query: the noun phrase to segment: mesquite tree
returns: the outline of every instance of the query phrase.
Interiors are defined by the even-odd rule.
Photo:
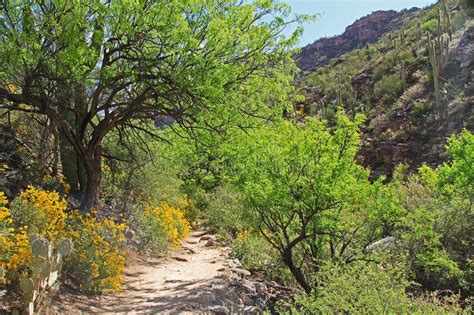
[[[388,208],[370,202],[381,190],[381,181],[371,184],[368,180],[368,171],[355,163],[355,156],[360,144],[358,127],[362,120],[361,116],[357,114],[353,122],[339,112],[337,116],[337,125],[332,128],[313,118],[299,124],[284,122],[257,130],[229,145],[228,151],[232,164],[228,176],[242,192],[248,205],[249,215],[255,215],[256,224],[266,239],[280,254],[282,260],[305,291],[309,293],[315,285],[308,279],[308,274],[318,269],[322,261],[327,259],[344,263],[350,263],[357,260],[367,259],[364,252],[367,245],[383,236],[380,222],[376,222]]]
[[[291,68],[290,47],[295,43],[300,27],[288,38],[280,34],[292,22],[301,21],[300,16],[288,21],[289,7],[270,0],[260,1],[217,0],[213,1],[85,0],[13,0],[2,2],[0,14],[1,29],[0,110],[16,110],[46,115],[58,129],[62,168],[72,188],[81,199],[81,209],[88,211],[96,201],[101,177],[101,145],[106,135],[114,128],[147,128],[143,122],[157,116],[170,118],[187,129],[197,125],[201,128],[214,129],[212,115],[248,114],[255,112],[258,102],[247,102],[237,95],[242,94],[271,98],[264,87],[270,81],[283,89],[288,84]]]

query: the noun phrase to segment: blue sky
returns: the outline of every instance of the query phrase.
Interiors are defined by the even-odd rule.
[[[391,9],[399,11],[405,8],[418,7],[424,7],[437,1],[434,0],[280,0],[291,5],[294,13],[314,14],[318,12],[322,14],[316,22],[305,25],[305,32],[300,40],[300,47],[313,42],[321,37],[342,34],[345,28],[359,18],[377,10],[389,10]]]

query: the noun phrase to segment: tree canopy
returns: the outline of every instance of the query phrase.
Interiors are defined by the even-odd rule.
[[[272,98],[281,99],[278,95],[285,91],[292,68],[290,53],[300,28],[292,36],[284,37],[281,33],[290,23],[300,21],[303,17],[290,18],[289,7],[271,0],[239,1],[235,0],[215,1],[135,1],[131,0],[103,1],[56,0],[51,1],[18,0],[4,2],[1,9],[0,55],[4,61],[0,70],[0,108],[44,114],[56,125],[59,133],[64,172],[74,190],[82,196],[82,209],[89,209],[95,201],[100,178],[101,144],[106,134],[116,127],[127,133],[134,129],[149,131],[148,123],[153,117],[159,121],[178,123],[188,129],[198,125],[202,128],[218,131],[231,122],[230,117],[237,115],[252,115]],[[246,102],[250,96],[253,102]]]

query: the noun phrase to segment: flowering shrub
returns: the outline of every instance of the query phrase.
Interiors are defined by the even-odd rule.
[[[124,239],[125,224],[118,224],[107,218],[99,219],[89,214],[81,215],[77,210],[67,215],[67,203],[56,191],[49,192],[30,186],[11,203],[10,208],[6,207],[8,201],[4,194],[0,191],[0,283],[13,283],[23,271],[31,270],[30,266],[32,258],[29,242],[30,235],[35,234],[55,243],[64,238],[72,239],[74,249],[73,254],[67,258],[66,264],[73,278],[83,290],[93,292],[116,291],[120,290],[124,265],[124,256],[120,247]]]
[[[59,196],[58,192],[52,191],[44,191],[28,185],[28,188],[24,191],[12,202],[11,211],[11,217],[16,227],[24,227],[28,234],[35,233],[53,242],[65,236],[67,201]]]
[[[180,241],[186,237],[189,233],[189,223],[185,216],[185,212],[183,210],[171,206],[164,202],[160,207],[148,207],[138,217],[139,230],[140,236],[144,244],[144,247],[153,250],[158,250],[163,251],[167,250],[170,245],[173,249],[178,249],[180,245]]]
[[[66,194],[70,192],[71,187],[70,186],[66,181],[66,180],[65,176],[61,174],[57,174],[55,177],[51,176],[49,172],[46,171],[46,173],[43,177],[41,181],[41,186],[46,188],[49,190],[55,190],[61,193],[62,193]]]
[[[98,293],[99,292],[120,291],[122,282],[122,276],[124,269],[125,257],[120,247],[125,238],[123,232],[126,227],[124,223],[118,224],[107,218],[100,219],[90,214],[82,215],[76,210],[68,218],[69,224],[67,229],[68,235],[73,241],[75,249],[67,264],[67,268],[72,276],[78,283],[81,290]]]
[[[0,284],[14,280],[18,275],[18,271],[24,269],[31,259],[31,254],[28,239],[28,235],[23,227],[17,228],[13,227],[13,222],[10,211],[6,206],[8,201],[3,192],[0,192],[0,268],[5,277],[0,277]]]

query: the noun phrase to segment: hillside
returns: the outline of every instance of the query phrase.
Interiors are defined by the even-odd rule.
[[[310,71],[327,64],[332,59],[340,56],[354,49],[361,48],[368,44],[376,42],[379,39],[386,33],[400,28],[405,19],[415,17],[420,10],[416,7],[408,10],[403,10],[399,12],[393,10],[385,11],[377,11],[359,19],[345,29],[344,33],[340,35],[317,40],[313,43],[306,46],[299,52],[295,59],[298,66],[305,71]]]
[[[441,3],[422,10],[411,10],[387,24],[400,23],[399,30],[392,29],[375,42],[360,49],[355,49],[331,60],[327,61],[328,65],[318,67],[313,71],[306,72],[299,83],[301,93],[305,95],[305,101],[301,102],[297,108],[307,114],[330,118],[338,105],[342,105],[353,115],[358,112],[364,113],[368,119],[364,129],[364,142],[358,157],[360,163],[371,168],[375,177],[381,174],[389,175],[397,163],[407,163],[414,169],[425,163],[436,165],[446,158],[443,149],[446,138],[464,128],[474,129],[472,76],[474,45],[473,47],[474,26],[472,20],[472,8],[466,3],[457,4],[453,1],[447,1],[446,9]],[[312,64],[320,65],[327,62],[319,57],[308,59],[308,52],[328,41],[324,39],[304,48],[297,60],[305,69]],[[428,32],[431,40],[443,41],[441,48],[436,48],[436,57],[443,60],[434,67],[439,73],[438,80],[433,77],[433,63],[428,44]],[[347,28],[352,29],[363,21],[372,20],[381,13],[373,13]],[[352,33],[351,45],[355,46],[358,37]],[[439,84],[439,101],[436,96],[435,81]],[[348,31],[338,38],[348,38]],[[436,25],[440,16],[440,28]],[[323,49],[330,49],[330,45]]]

